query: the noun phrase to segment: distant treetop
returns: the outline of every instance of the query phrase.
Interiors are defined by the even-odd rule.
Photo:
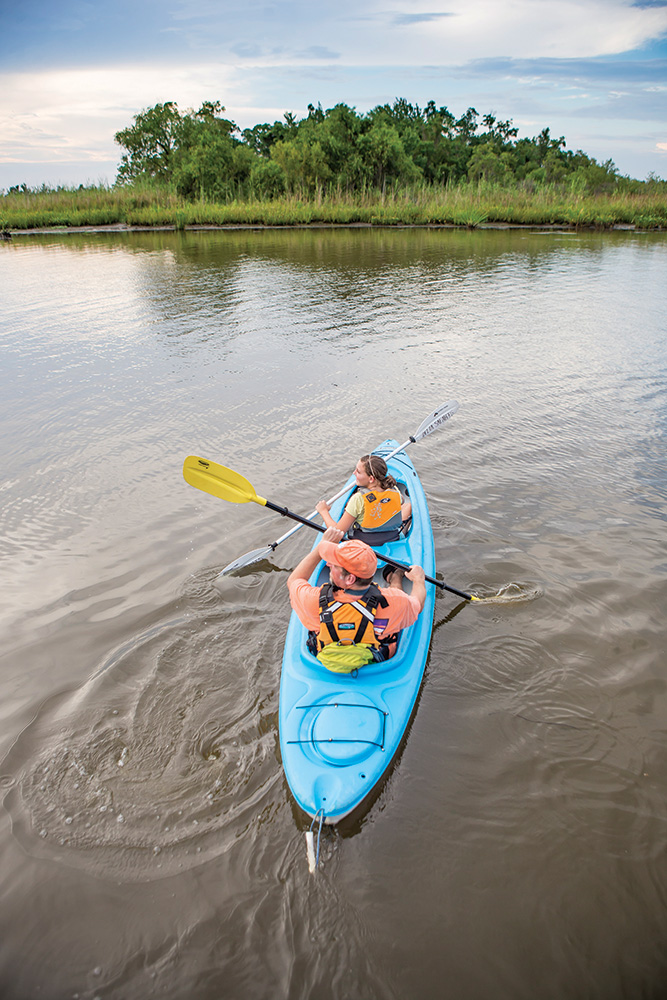
[[[280,121],[261,123],[241,131],[234,122],[223,117],[225,107],[218,101],[205,101],[197,111],[180,112],[175,102],[160,103],[135,115],[131,125],[115,134],[115,141],[125,150],[118,167],[117,184],[144,182],[172,187],[184,197],[222,199],[249,196],[269,198],[288,192],[307,195],[326,190],[357,192],[410,184],[445,185],[483,181],[533,185],[567,182],[580,190],[601,191],[613,189],[621,179],[611,159],[601,164],[581,151],[568,151],[564,137],[553,138],[548,127],[532,138],[520,138],[512,120],[500,121],[491,113],[481,116],[472,106],[459,118],[431,100],[422,108],[399,97],[391,104],[379,105],[363,115],[343,102],[327,110],[309,103],[307,116],[300,119],[288,111]]]

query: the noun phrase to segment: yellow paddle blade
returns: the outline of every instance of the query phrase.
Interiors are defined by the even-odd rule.
[[[219,464],[197,456],[189,456],[184,460],[183,473],[185,481],[193,487],[233,503],[255,502],[261,505],[266,505],[267,501],[257,495],[251,483],[237,472]]]

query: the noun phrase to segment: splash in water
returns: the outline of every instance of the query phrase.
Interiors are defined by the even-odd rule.
[[[532,601],[542,596],[543,591],[538,587],[534,585],[511,582],[504,585],[495,591],[490,591],[483,586],[473,587],[473,592],[476,602],[495,603],[501,603],[505,604]]]

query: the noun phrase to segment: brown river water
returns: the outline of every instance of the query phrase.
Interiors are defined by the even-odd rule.
[[[26,235],[0,246],[1,332],[0,751],[0,994],[3,1000],[282,1000],[659,1000],[667,995],[667,674],[664,621],[667,604],[667,236],[635,233],[477,232],[405,229]],[[345,827],[323,830],[319,870],[309,874],[304,837],[308,824],[290,798],[278,752],[278,698],[282,645],[289,615],[285,579],[314,539],[305,528],[256,566],[213,585],[222,566],[283,534],[292,524],[255,504],[232,505],[187,487],[180,472],[186,454],[200,454],[242,472],[261,495],[305,514],[342,485],[359,456],[389,437],[404,441],[437,405],[453,397],[461,406],[453,420],[409,449],[427,493],[442,580],[491,599],[471,604],[439,591],[429,660],[415,715],[400,755],[364,813]]]

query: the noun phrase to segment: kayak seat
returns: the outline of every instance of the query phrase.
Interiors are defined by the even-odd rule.
[[[373,532],[367,532],[360,528],[348,530],[347,537],[349,538],[364,541],[372,547],[378,547],[386,543],[395,541],[402,537],[406,537],[409,533],[412,526],[413,518],[411,514],[407,519],[403,521],[399,529],[394,529],[384,532],[377,531]]]
[[[395,541],[400,538],[402,529],[393,529],[386,531],[373,531],[371,532],[358,528],[349,531],[347,537],[351,539],[363,541],[372,547],[379,547],[387,543]]]

